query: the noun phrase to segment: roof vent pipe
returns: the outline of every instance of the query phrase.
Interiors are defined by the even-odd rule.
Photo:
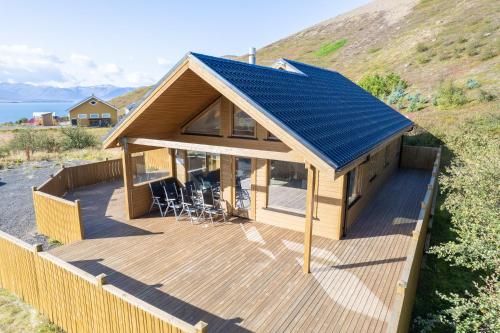
[[[255,64],[256,62],[256,49],[255,47],[251,47],[249,50],[249,60],[248,58],[249,64]]]

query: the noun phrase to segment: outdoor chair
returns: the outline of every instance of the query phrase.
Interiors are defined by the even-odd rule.
[[[207,214],[213,226],[214,222],[214,216],[222,216],[222,219],[225,223],[226,219],[226,215],[224,210],[220,204],[220,201],[214,200],[214,193],[212,189],[206,189],[201,192],[200,195],[202,202],[202,210],[199,217],[200,218],[204,219]]]
[[[198,220],[199,216],[200,208],[196,202],[192,200],[192,196],[191,198],[187,193],[187,189],[185,188],[180,188],[181,202],[182,209],[181,210],[178,216],[179,220],[182,216],[186,215],[185,216],[189,217],[191,223],[193,223],[195,219]],[[193,216],[195,214],[196,218]]]
[[[150,214],[154,206],[157,206],[160,211],[161,216],[165,216],[164,215],[163,207],[166,207],[167,205],[165,201],[165,194],[163,188],[163,187],[160,182],[150,182],[149,185],[152,197],[152,202],[149,211]]]
[[[181,212],[183,207],[181,202],[180,202],[175,194],[177,192],[172,192],[167,183],[163,187],[165,195],[166,208],[164,214],[165,212],[165,216],[169,211],[173,211],[175,216],[176,220],[179,220],[178,213],[179,212]]]

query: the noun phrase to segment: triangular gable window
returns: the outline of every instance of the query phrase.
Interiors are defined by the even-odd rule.
[[[220,99],[218,99],[199,114],[192,120],[188,124],[183,127],[183,133],[190,134],[213,135],[220,135],[221,123],[221,104]]]

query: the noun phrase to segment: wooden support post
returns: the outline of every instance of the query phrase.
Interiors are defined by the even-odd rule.
[[[304,236],[304,258],[303,269],[304,273],[310,273],[310,261],[311,257],[312,237],[312,230],[313,226],[312,224],[314,209],[314,192],[316,180],[316,169],[312,164],[307,164],[308,173],[307,178],[307,186],[306,209],[305,229]]]
[[[132,189],[133,184],[132,175],[133,170],[132,169],[132,158],[131,154],[129,150],[127,139],[125,136],[122,140],[122,154],[123,174],[124,182],[125,198],[125,202],[126,218],[130,220],[133,216]]]

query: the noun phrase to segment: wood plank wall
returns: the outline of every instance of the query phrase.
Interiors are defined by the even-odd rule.
[[[11,291],[45,315],[53,322],[67,332],[90,333],[135,332],[167,332],[178,333],[182,332],[197,333],[207,332],[207,325],[201,321],[193,326],[111,285],[106,284],[105,275],[94,276],[48,253],[41,252],[41,246],[32,246],[12,236],[0,231],[0,287]]]
[[[411,241],[401,275],[396,287],[396,294],[391,311],[391,315],[389,320],[387,333],[401,333],[408,332],[410,325],[413,306],[415,298],[423,253],[426,240],[427,232],[435,207],[436,198],[438,193],[438,181],[439,169],[441,158],[441,149],[433,148],[433,150],[429,148],[425,150],[428,154],[433,154],[435,158],[432,170],[432,176],[429,182],[427,191],[421,205],[418,219]]]
[[[413,146],[403,145],[402,149],[401,164],[401,168],[412,168],[419,169],[432,170],[436,157],[437,152],[437,148],[429,147],[417,146]]]
[[[368,204],[375,194],[393,173],[397,170],[400,156],[400,151],[401,137],[399,137],[390,142],[387,146],[389,157],[386,165],[385,155],[386,153],[385,147],[369,157],[369,161],[357,166],[357,175],[356,186],[361,197],[347,210],[346,227],[346,233],[362,211],[364,207]]]

